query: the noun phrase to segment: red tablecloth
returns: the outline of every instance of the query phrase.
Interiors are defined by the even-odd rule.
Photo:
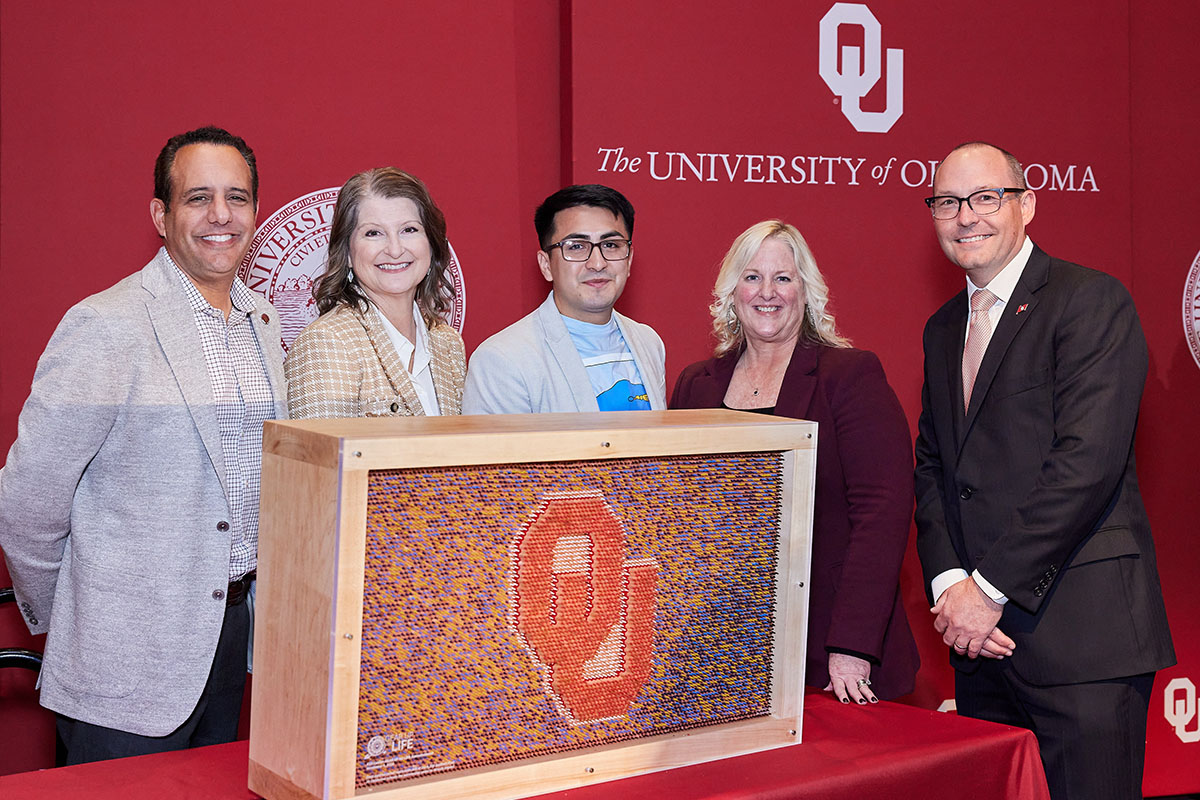
[[[614,797],[653,800],[688,800],[692,798],[740,798],[824,800],[894,798],[961,798],[965,793],[973,800],[1040,800],[1048,797],[1035,737],[1028,731],[890,703],[866,707],[839,704],[823,693],[810,691],[805,697],[804,744],[542,796],[567,800],[600,800]],[[246,788],[248,742],[242,741],[226,745],[0,777],[0,797],[106,800],[146,799],[248,800],[257,797]]]

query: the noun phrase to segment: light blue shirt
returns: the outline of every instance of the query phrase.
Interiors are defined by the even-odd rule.
[[[616,319],[611,317],[607,323],[599,325],[563,316],[563,321],[584,365],[601,411],[650,410],[651,406],[647,392],[633,356],[619,329]]]

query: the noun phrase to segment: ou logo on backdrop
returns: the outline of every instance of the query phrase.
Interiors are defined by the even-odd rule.
[[[1174,728],[1177,736],[1183,743],[1194,743],[1200,740],[1200,723],[1192,730],[1187,730],[1186,726],[1197,718],[1197,700],[1195,687],[1191,680],[1185,677],[1176,677],[1168,683],[1164,691],[1164,717]],[[1182,692],[1182,697],[1178,697],[1177,692]]]
[[[881,77],[881,25],[865,4],[839,2],[833,5],[820,22],[819,57],[819,73],[832,92],[842,98],[841,110],[858,132],[887,133],[903,113],[903,50],[891,48],[887,49],[887,105],[883,112],[862,111],[861,99],[869,93]],[[844,46],[841,50],[842,71],[838,67],[838,27],[844,24],[862,26],[864,47]]]

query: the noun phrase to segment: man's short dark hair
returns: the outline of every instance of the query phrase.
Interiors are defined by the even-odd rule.
[[[241,137],[236,136],[221,128],[213,126],[205,126],[170,138],[159,153],[155,163],[154,180],[155,197],[163,203],[165,208],[169,210],[172,193],[172,170],[177,153],[183,147],[195,144],[209,144],[234,147],[248,164],[251,175],[251,192],[253,201],[257,203],[259,182],[255,156],[252,150]]]
[[[549,196],[536,210],[534,222],[540,246],[544,251],[551,243],[550,238],[553,232],[555,216],[563,210],[583,206],[605,209],[624,222],[628,236],[632,241],[634,225],[634,208],[627,198],[617,190],[598,184],[568,186]]]

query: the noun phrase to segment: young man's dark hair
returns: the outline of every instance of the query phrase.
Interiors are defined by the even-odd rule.
[[[554,218],[560,212],[566,209],[582,206],[595,207],[605,209],[623,221],[626,227],[628,236],[632,241],[634,225],[634,208],[628,199],[617,190],[598,184],[568,186],[549,196],[538,208],[535,213],[534,222],[540,246],[544,250],[553,242],[549,240],[554,228]]]

